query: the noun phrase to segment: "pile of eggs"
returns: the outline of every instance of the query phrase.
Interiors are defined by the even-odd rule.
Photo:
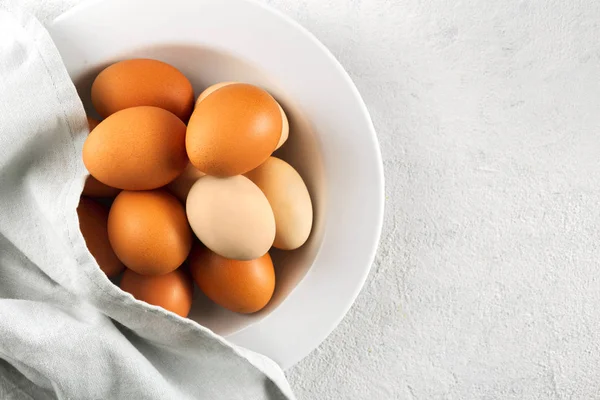
[[[193,281],[215,303],[235,312],[252,313],[261,309],[271,300],[275,287],[275,273],[269,250],[273,247],[284,250],[297,249],[305,243],[311,232],[313,217],[312,203],[306,186],[298,172],[286,162],[271,155],[288,139],[289,125],[284,110],[268,92],[251,84],[224,82],[209,87],[195,100],[191,83],[179,70],[163,62],[147,59],[134,59],[118,62],[104,69],[94,80],[91,92],[93,106],[103,121],[88,118],[91,131],[83,146],[83,161],[89,173],[78,208],[80,227],[89,250],[108,277],[121,276],[120,287],[138,299],[164,308],[185,317],[192,307]],[[94,198],[115,198],[107,203]]]

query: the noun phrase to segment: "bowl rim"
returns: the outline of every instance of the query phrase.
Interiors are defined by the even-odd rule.
[[[359,108],[362,118],[368,127],[368,135],[371,147],[370,151],[373,159],[376,172],[373,183],[369,190],[375,193],[377,200],[374,204],[376,208],[372,214],[374,218],[372,222],[374,233],[368,244],[369,250],[366,258],[370,261],[362,270],[359,278],[354,282],[352,290],[334,316],[327,322],[326,326],[320,326],[318,333],[307,332],[308,336],[303,339],[301,344],[294,343],[294,348],[284,354],[265,351],[265,345],[258,345],[273,324],[273,312],[259,321],[225,337],[231,342],[263,353],[269,356],[279,363],[282,368],[287,369],[300,361],[320,345],[333,331],[341,322],[354,303],[365,283],[375,260],[383,226],[385,195],[383,162],[375,128],[366,105],[354,83],[348,73],[327,47],[313,34],[286,14],[272,7],[257,0],[203,0],[204,2],[237,3],[246,3],[261,10],[262,12],[283,22],[291,29],[295,30],[304,39],[309,41],[331,64],[353,94],[353,100]],[[49,25],[49,31],[75,17],[83,11],[107,0],[91,0],[77,5],[54,19]],[[310,273],[310,268],[308,273],[300,280],[294,289],[289,293],[288,298],[292,296],[302,285]],[[201,3],[188,0],[180,0],[196,7]],[[319,258],[320,248],[315,258]],[[285,299],[278,309],[284,305]]]

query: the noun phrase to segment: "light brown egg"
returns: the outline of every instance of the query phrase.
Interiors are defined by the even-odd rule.
[[[286,114],[278,102],[277,106],[278,105],[282,120],[282,130],[280,138],[275,150],[279,149],[287,140],[289,136],[289,123]],[[209,87],[202,92],[196,101],[196,106],[207,97],[211,94],[217,90],[221,88],[239,82],[233,82],[223,82],[215,84]]]
[[[107,224],[109,212],[107,207],[89,198],[81,197],[77,211],[79,219],[80,229],[84,238],[89,251],[93,255],[101,269],[108,277],[113,277],[117,275],[124,269],[124,265],[116,256],[110,244],[108,237]]]
[[[241,175],[227,178],[220,178],[209,176],[202,177],[193,185],[188,195],[186,203],[186,210],[189,222],[197,237],[211,250],[225,257],[240,260],[252,260],[265,254],[272,245],[275,235],[275,220],[268,200],[258,187],[245,177]]]
[[[119,259],[129,268],[142,275],[158,275],[170,272],[179,267],[186,259],[191,249],[193,236],[187,221],[184,208],[176,198],[164,190],[155,190],[151,191],[123,191],[116,197],[110,211],[108,222],[108,234],[111,245]]]
[[[290,165],[277,157],[270,157],[265,163],[245,175],[261,189],[267,198],[274,213],[276,228],[276,234],[273,246],[284,250],[293,250],[303,245],[309,237],[312,228],[313,216],[313,210],[310,196],[307,188],[299,173]]]
[[[213,252],[201,245],[196,245],[191,252],[189,259],[190,270],[194,280],[201,290],[214,302],[232,311],[242,313],[252,313],[260,310],[266,306],[272,297],[275,286],[275,276],[273,264],[270,255],[267,253],[260,258],[248,261],[242,261],[227,259]]]
[[[188,79],[176,68],[161,61],[148,59],[132,59],[118,62],[106,68],[97,76],[92,85],[91,92],[92,102],[97,112],[104,118],[116,112],[127,108],[141,106],[153,106],[168,110],[184,121],[188,120],[194,104],[194,95],[192,86]]]
[[[153,276],[141,275],[129,269],[126,269],[120,283],[120,288],[125,291],[133,295],[137,299],[153,305],[158,306],[175,313],[183,317],[187,317],[191,308],[193,295],[193,284],[190,278],[183,270],[179,269],[173,271],[166,274]]]
[[[116,188],[132,190],[149,190],[166,185],[182,173],[188,163],[185,147],[185,124],[173,114],[160,108],[144,106],[125,109],[113,114],[101,122],[90,134],[84,144],[83,151],[83,160],[89,172],[98,180],[105,184]]]
[[[253,85],[237,83],[224,86],[214,91],[198,103],[188,124],[186,138],[186,148],[191,163],[199,170],[209,175],[225,177],[245,173],[263,163],[277,146],[281,137],[283,123],[277,102],[265,91]]]
[[[115,188],[111,187],[99,181],[90,175],[86,180],[83,190],[82,194],[90,197],[105,198],[114,197],[122,190]]]
[[[192,185],[200,178],[206,174],[198,170],[190,163],[186,168],[183,173],[168,185],[167,187],[171,193],[172,193],[177,197],[183,202],[185,203],[187,196]]]

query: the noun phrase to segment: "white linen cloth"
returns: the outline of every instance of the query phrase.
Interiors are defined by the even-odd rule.
[[[86,174],[80,154],[88,130],[84,109],[51,38],[39,22],[18,9],[12,3],[0,1],[0,399],[245,399],[294,399],[281,369],[268,358],[234,346],[196,323],[142,302],[123,292],[106,278],[87,249],[79,230],[76,209]]]

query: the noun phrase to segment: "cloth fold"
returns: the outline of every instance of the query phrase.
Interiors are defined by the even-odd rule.
[[[2,1],[0,8],[0,399],[34,398],[93,399],[294,399],[281,369],[268,358],[235,346],[192,321],[139,301],[122,291],[106,278],[87,249],[79,230],[76,210],[86,173],[80,154],[87,132],[87,124],[83,106],[49,35],[39,22],[11,3]]]

